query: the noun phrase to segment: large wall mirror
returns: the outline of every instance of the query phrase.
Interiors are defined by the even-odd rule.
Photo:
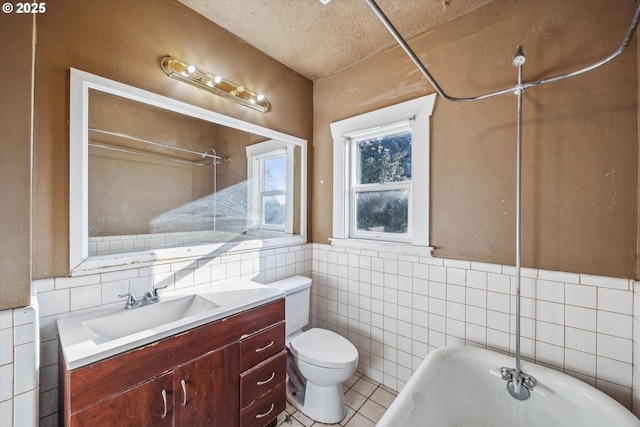
[[[166,260],[203,256],[224,252],[302,243],[306,241],[306,140],[294,137],[84,72],[71,69],[70,144],[70,267],[72,274],[82,274]]]

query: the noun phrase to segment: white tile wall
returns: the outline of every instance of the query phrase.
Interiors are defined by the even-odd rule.
[[[633,388],[632,409],[635,415],[640,418],[640,281],[636,281],[634,284],[633,307],[633,336],[632,345],[633,384]]]
[[[351,340],[360,352],[359,372],[393,389],[400,390],[429,351],[446,345],[461,344],[480,346],[511,354],[515,353],[515,268],[510,266],[358,250],[313,244],[312,324],[338,332]],[[632,280],[526,268],[522,271],[521,292],[521,348],[524,357],[575,376],[599,388],[639,414],[640,370],[637,363],[640,343],[640,284],[634,295]]]
[[[132,292],[136,295],[141,295],[155,287],[167,286],[162,293],[206,283],[243,277],[262,283],[266,283],[298,274],[303,275],[310,275],[312,266],[312,245],[299,245],[288,247],[183,261],[146,267],[78,277],[65,277],[35,281],[40,306],[40,327],[39,331],[41,359],[40,366],[39,414],[41,427],[58,425],[58,338],[56,322],[58,318],[101,307],[124,305],[124,300],[116,295]],[[0,346],[0,361],[8,357],[1,353],[4,346]],[[3,333],[4,329],[0,329],[0,340],[5,339]],[[0,314],[0,326],[6,323]],[[8,330],[15,334],[16,327]],[[4,412],[4,407],[0,406],[0,411]],[[4,392],[0,387],[0,396]],[[0,383],[4,384],[4,378]]]
[[[312,274],[312,324],[339,332],[358,347],[360,354],[360,372],[396,390],[400,390],[429,351],[445,345],[458,344],[476,345],[508,353],[514,352],[514,267],[474,262],[421,257],[309,244],[281,249],[251,252],[80,277],[47,279],[34,282],[38,291],[39,314],[36,306],[0,312],[0,426],[38,426],[57,426],[58,395],[57,336],[56,319],[96,307],[122,303],[116,295],[132,291],[142,293],[154,286],[168,285],[169,290],[238,277],[248,277],[264,283],[297,274]],[[601,389],[640,415],[640,283],[629,280],[555,271],[523,269],[522,292],[522,350],[525,357],[564,371]]]
[[[26,307],[0,311],[0,427],[7,427],[38,426],[37,408],[39,365],[38,314],[38,307],[35,298],[32,298],[32,304]]]

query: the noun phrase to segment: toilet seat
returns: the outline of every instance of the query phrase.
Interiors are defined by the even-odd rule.
[[[336,369],[349,367],[358,361],[358,354],[357,350],[353,344],[345,338],[338,334],[328,330],[317,328],[312,328],[293,339],[290,343],[290,350],[293,356],[307,363],[317,366]]]

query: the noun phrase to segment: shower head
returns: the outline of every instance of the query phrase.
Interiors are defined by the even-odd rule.
[[[526,59],[523,53],[522,46],[518,46],[516,51],[513,57],[512,58],[512,65],[515,67],[519,67],[519,66],[523,65]]]

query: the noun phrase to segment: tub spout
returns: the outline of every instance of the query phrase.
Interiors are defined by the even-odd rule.
[[[508,391],[513,397],[519,400],[527,400],[530,396],[530,392],[535,386],[537,382],[534,377],[530,376],[519,370],[503,367],[501,370],[502,379],[508,381],[507,386]]]

